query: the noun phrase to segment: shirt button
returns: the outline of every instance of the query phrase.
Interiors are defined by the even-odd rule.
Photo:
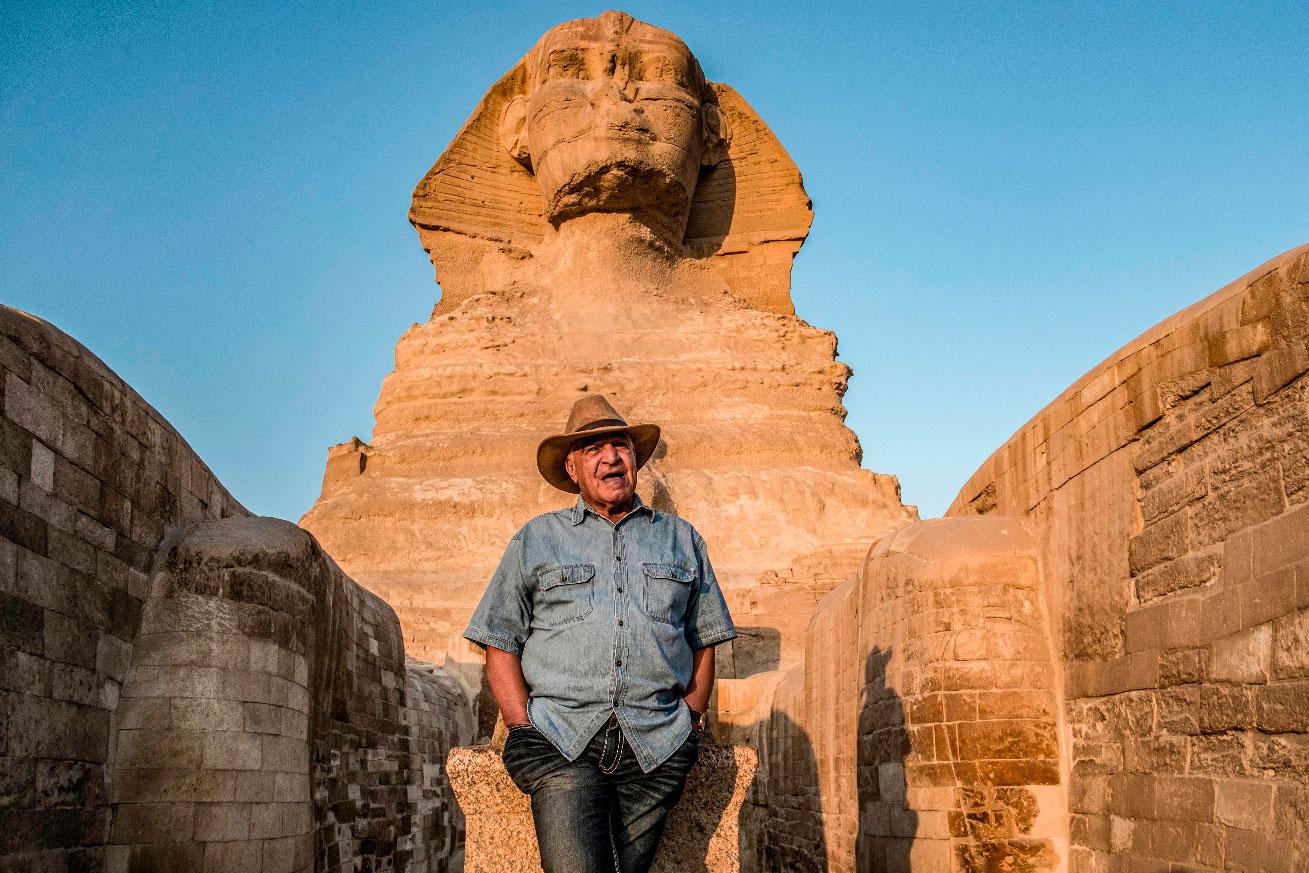
[[[618,587],[617,585],[617,590],[618,594],[623,592],[623,588],[620,584]]]
[[[621,667],[622,663],[621,659],[617,659],[615,663],[617,667]]]
[[[620,618],[617,623],[620,627],[624,626],[624,621]]]

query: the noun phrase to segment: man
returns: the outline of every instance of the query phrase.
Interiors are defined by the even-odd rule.
[[[699,737],[714,678],[714,646],[737,636],[699,534],[684,520],[645,506],[636,494],[637,472],[653,454],[661,432],[655,424],[629,426],[602,395],[589,395],[575,402],[563,433],[545,438],[536,452],[538,469],[551,486],[580,496],[573,507],[533,518],[512,538],[464,636],[486,648],[488,682],[508,728],[503,762],[516,785],[530,796],[544,873],[645,873],[650,867],[669,811],[678,799],[697,754]]]

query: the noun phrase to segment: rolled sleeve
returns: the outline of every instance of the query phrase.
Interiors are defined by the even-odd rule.
[[[697,531],[693,541],[696,554],[697,570],[697,584],[690,600],[685,627],[685,635],[689,645],[694,650],[716,645],[736,637],[737,633],[729,613],[727,605],[708,557],[706,544]]]
[[[528,634],[532,618],[531,601],[522,568],[522,548],[521,532],[509,542],[499,565],[463,634],[465,638],[483,648],[491,646],[521,657]]]

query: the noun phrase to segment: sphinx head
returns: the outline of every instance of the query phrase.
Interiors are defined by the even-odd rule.
[[[595,212],[627,213],[673,240],[681,239],[701,169],[725,158],[730,132],[695,57],[675,34],[612,11],[595,18],[570,21],[549,30],[524,59],[524,92],[507,102],[500,124],[500,140],[512,157],[534,174],[542,194],[545,218],[556,227],[577,215]]]

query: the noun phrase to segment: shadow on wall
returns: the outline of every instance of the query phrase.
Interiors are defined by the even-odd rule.
[[[687,229],[684,234],[684,243],[694,257],[706,257],[718,253],[730,232],[734,216],[737,197],[737,180],[735,164],[730,155],[712,167],[702,172],[696,190]]]
[[[739,830],[741,870],[765,873],[828,873],[827,845],[823,825],[818,763],[808,733],[783,711],[775,709],[760,731],[760,768],[756,773],[740,815]]]
[[[857,802],[858,818],[855,833],[855,870],[859,873],[908,873],[911,869],[911,851],[918,828],[918,815],[907,802],[906,763],[911,749],[902,699],[887,683],[886,668],[891,658],[891,651],[874,648],[866,658],[856,743],[858,762]],[[920,746],[932,747],[935,740],[944,741],[945,737],[920,740]]]
[[[698,761],[689,775],[684,795],[670,815],[652,870],[656,873],[719,873],[724,869],[719,862],[723,847],[713,845],[713,839],[725,815],[731,815],[729,808],[735,792],[739,768],[733,747],[704,740],[700,748]]]
[[[732,641],[732,678],[742,679],[779,669],[781,662],[781,633],[777,628],[760,626],[737,626],[738,637]]]

